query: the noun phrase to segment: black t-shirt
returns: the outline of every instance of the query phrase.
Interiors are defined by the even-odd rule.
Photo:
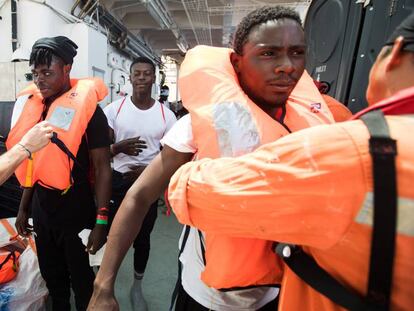
[[[110,146],[109,129],[106,117],[102,109],[98,106],[90,121],[86,130],[85,135],[83,135],[81,144],[78,151],[76,158],[79,165],[74,164],[73,171],[73,176],[76,183],[82,182],[82,183],[87,181],[88,175],[91,169],[91,166],[89,150],[99,148],[108,147]]]

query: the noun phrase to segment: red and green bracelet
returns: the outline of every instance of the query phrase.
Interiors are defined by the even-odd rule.
[[[96,224],[107,225],[108,223],[108,216],[98,215],[97,214]]]

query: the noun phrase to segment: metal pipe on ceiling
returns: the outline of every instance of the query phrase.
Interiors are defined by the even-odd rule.
[[[181,0],[183,6],[189,21],[197,42],[197,44],[212,45],[212,40],[210,19],[208,11],[209,6],[208,5],[207,0],[197,0],[199,1],[191,0]]]
[[[79,17],[80,19],[84,19],[86,16],[90,15],[93,10],[94,10],[98,3],[98,1],[96,0],[88,9],[86,6],[83,8],[83,12]]]
[[[123,49],[126,52],[130,54],[134,57],[145,56],[153,60],[157,64],[161,64],[161,60],[157,54],[147,45],[143,42],[136,36],[133,34],[119,21],[108,11],[98,3],[96,8],[99,18],[97,18],[97,22],[102,26],[108,28],[109,32],[117,39],[123,35],[126,43]]]
[[[94,7],[97,3],[99,1],[95,0],[95,1],[96,2],[92,3],[94,0],[87,0],[87,2],[81,6],[80,10],[76,16],[74,13],[76,9],[82,2],[81,0],[76,0],[71,9],[71,14],[81,19],[85,17],[88,14],[84,14],[89,11],[90,7]]]
[[[81,0],[76,0],[73,5],[70,11],[71,14],[74,15],[75,10],[78,5],[80,4]]]
[[[166,3],[162,0],[142,0],[151,16],[158,22],[162,29],[168,29],[172,32],[176,39],[176,43],[178,48],[184,53],[189,49],[189,45],[184,35],[174,20],[170,11]]]
[[[13,52],[16,51],[17,47],[18,40],[17,35],[17,6],[16,1],[18,0],[11,0],[11,22],[12,46],[12,50]]]

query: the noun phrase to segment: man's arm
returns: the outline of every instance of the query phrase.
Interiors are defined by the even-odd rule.
[[[34,228],[28,223],[28,221],[30,213],[31,202],[34,190],[33,188],[25,188],[23,191],[22,196],[19,207],[19,209],[15,224],[18,233],[22,236],[29,236]]]
[[[23,148],[25,147],[18,145],[14,145],[9,151],[4,154],[0,156],[0,185],[4,183],[13,173],[17,168],[28,156],[28,152]]]
[[[181,153],[165,145],[163,149],[149,165],[140,176],[127,193],[116,215],[109,232],[108,241],[103,260],[95,281],[94,293],[88,308],[90,310],[102,310],[104,307],[110,309],[111,303],[115,303],[114,296],[114,284],[119,267],[125,255],[136,236],[140,230],[143,220],[150,206],[159,196],[167,186],[170,178],[177,169],[183,164],[191,160],[193,154],[189,153]]]
[[[95,193],[97,208],[108,208],[111,194],[111,173],[109,147],[110,143],[108,132],[108,123],[105,115],[101,108],[98,105],[85,131],[87,144],[90,159],[93,164],[95,186]],[[103,246],[106,241],[107,231],[107,225],[103,224],[96,224],[89,236],[86,249],[89,253],[94,254]]]
[[[95,184],[95,194],[98,209],[104,207],[108,208],[111,195],[112,175],[110,164],[110,155],[108,146],[107,147],[91,149],[90,152],[94,168]],[[96,224],[90,235],[87,247],[87,249],[91,254],[95,254],[106,242],[107,229],[107,225]]]
[[[24,135],[20,142],[14,146],[7,152],[0,157],[0,185],[4,183],[13,173],[16,169],[26,158],[31,157],[32,153],[33,153],[46,146],[50,141],[52,134],[52,129],[46,121],[44,121],[36,125]]]
[[[112,175],[110,163],[110,156],[109,149],[106,147],[89,150],[93,162],[95,179],[95,192],[97,204],[98,207],[108,207],[111,195],[111,186]]]
[[[204,231],[211,231],[222,234],[286,242],[323,248],[327,248],[333,245],[348,227],[362,203],[368,188],[366,178],[370,160],[367,148],[368,134],[360,131],[356,135],[359,146],[366,150],[357,150],[355,142],[345,130],[339,125],[321,126],[292,134],[260,148],[251,154],[237,158],[207,159],[189,163],[180,168],[172,178],[169,189],[169,201],[180,222],[197,227]]]

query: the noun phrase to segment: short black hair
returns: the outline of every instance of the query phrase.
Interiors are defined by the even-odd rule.
[[[390,55],[393,49],[393,44],[392,46],[388,45],[386,45],[383,47],[384,51],[380,57],[383,59]],[[402,52],[405,53],[409,53],[411,56],[414,63],[414,52],[410,51],[405,51],[403,47]]]
[[[130,67],[130,73],[132,72],[132,68],[135,64],[140,63],[146,63],[151,65],[154,73],[155,75],[155,65],[152,60],[146,57],[139,57],[135,59],[134,59]]]
[[[63,62],[61,63],[64,63],[62,59],[51,51],[50,49],[46,48],[37,48],[32,50],[30,55],[29,66],[33,65],[36,67],[39,65],[47,65],[49,68],[53,60],[58,60]]]
[[[162,84],[161,89],[165,89],[169,90],[169,87],[167,85],[163,85]]]
[[[267,22],[267,21],[283,19],[290,19],[297,22],[302,29],[302,22],[298,13],[294,10],[290,8],[281,6],[265,6],[251,12],[242,19],[238,26],[234,36],[233,45],[233,49],[237,54],[242,55],[243,47],[247,40],[247,38],[253,27]]]

